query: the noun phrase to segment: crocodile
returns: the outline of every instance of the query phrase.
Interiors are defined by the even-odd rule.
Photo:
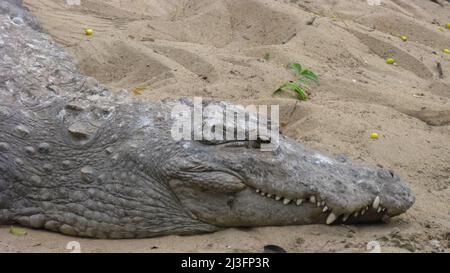
[[[280,226],[286,225],[364,223],[382,221],[406,212],[414,203],[414,194],[396,173],[379,165],[368,165],[354,162],[343,156],[331,157],[309,148],[280,133],[277,147],[271,151],[263,151],[260,146],[268,140],[264,138],[218,141],[175,139],[170,132],[174,120],[172,110],[175,105],[182,104],[190,107],[193,103],[187,99],[179,101],[150,101],[139,98],[128,92],[111,92],[94,78],[83,75],[77,68],[76,62],[40,28],[36,20],[19,0],[3,0],[0,4],[0,224],[16,224],[26,227],[47,230],[73,236],[96,238],[139,238],[167,235],[184,235],[211,232],[230,227]],[[234,108],[232,103],[210,101],[203,104]],[[219,126],[221,119],[212,119]]]

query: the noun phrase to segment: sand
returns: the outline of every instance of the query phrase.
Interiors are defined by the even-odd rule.
[[[450,3],[441,0],[444,8],[428,0],[383,0],[381,6],[371,6],[363,0],[332,1],[268,0],[82,0],[82,6],[67,6],[63,0],[25,0],[26,4],[38,18],[47,32],[73,55],[83,72],[98,79],[113,90],[135,90],[142,99],[160,99],[198,96],[241,103],[280,104],[283,133],[309,146],[331,155],[345,154],[357,161],[382,165],[398,172],[412,188],[416,195],[416,204],[405,214],[377,225],[335,226],[321,225],[233,229],[197,236],[172,236],[134,240],[95,240],[74,238],[39,230],[29,230],[26,236],[19,237],[8,234],[8,227],[0,227],[0,252],[67,252],[66,243],[78,240],[83,252],[260,252],[266,244],[276,244],[291,252],[368,252],[367,243],[376,240],[384,252],[434,251],[450,251],[450,55],[441,51],[450,47],[450,30],[444,27],[450,20]],[[284,66],[293,62],[298,62],[319,74],[321,85],[310,87],[311,101],[301,102],[291,93],[272,95],[282,83],[295,78]],[[92,27],[96,34],[87,38],[83,32],[84,27]],[[444,78],[439,77],[436,62],[442,65]],[[374,141],[369,138],[371,132],[377,132],[381,137]],[[396,65],[387,65],[385,58],[396,58]],[[400,40],[400,34],[409,37],[407,42]],[[315,16],[314,24],[307,24]]]

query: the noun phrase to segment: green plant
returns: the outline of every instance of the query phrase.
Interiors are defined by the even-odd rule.
[[[291,90],[297,93],[299,100],[305,101],[309,99],[309,97],[306,90],[308,86],[311,82],[319,84],[319,79],[317,75],[308,69],[303,69],[301,65],[297,63],[292,63],[286,67],[291,70],[299,77],[296,81],[292,81],[285,83],[274,92],[277,93]]]
[[[271,54],[269,53],[265,53],[264,58],[263,56],[264,60],[269,61],[271,57]]]

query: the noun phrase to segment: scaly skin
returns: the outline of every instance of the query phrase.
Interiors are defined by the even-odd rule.
[[[125,93],[112,94],[94,79],[81,75],[68,55],[46,35],[41,32],[36,22],[21,6],[20,1],[9,0],[0,4],[0,223],[18,223],[26,227],[41,228],[70,235],[99,238],[138,238],[174,234],[190,234],[214,231],[222,227],[309,224],[317,223],[370,222],[402,214],[413,205],[414,198],[408,187],[392,172],[379,167],[357,165],[344,159],[331,159],[283,136],[277,149],[271,152],[264,152],[257,148],[260,141],[207,142],[201,141],[175,141],[171,136],[171,110],[176,102],[154,102],[140,101]],[[217,106],[234,109],[232,104],[210,102]],[[23,23],[13,17],[23,17]]]

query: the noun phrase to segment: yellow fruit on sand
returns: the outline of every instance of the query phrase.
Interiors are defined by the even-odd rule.
[[[408,38],[407,36],[400,36],[400,39],[405,42],[409,39]]]
[[[397,61],[393,58],[388,58],[387,60],[386,58],[386,63],[389,64],[393,64]]]
[[[371,133],[370,137],[371,135],[371,139],[374,139],[375,140],[379,138],[379,135],[376,133]]]
[[[446,48],[442,50],[444,51],[443,52],[447,54],[450,54],[450,49]]]
[[[86,28],[85,31],[85,35],[90,36],[92,36],[94,33],[93,29],[89,28]]]
[[[447,28],[450,29],[450,23],[447,23]]]

